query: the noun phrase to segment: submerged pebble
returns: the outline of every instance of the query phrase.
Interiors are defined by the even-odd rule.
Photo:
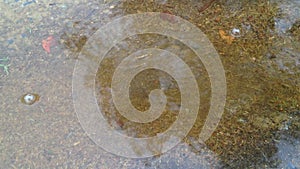
[[[35,102],[39,100],[40,96],[38,94],[28,93],[24,95],[23,95],[21,99],[21,102],[25,104],[30,105],[34,104]]]
[[[236,28],[233,28],[230,33],[231,35],[232,36],[236,38],[240,37],[241,36],[241,32],[240,29]]]

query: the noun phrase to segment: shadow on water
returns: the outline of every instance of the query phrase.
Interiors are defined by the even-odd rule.
[[[300,115],[299,111],[300,95],[300,26],[299,1],[272,0],[268,1],[245,1],[223,0],[215,1],[199,14],[199,10],[211,1],[182,0],[164,0],[146,1],[138,0],[136,1],[110,1],[103,4],[99,2],[79,3],[40,3],[38,8],[33,2],[19,9],[14,2],[4,1],[7,9],[2,12],[4,16],[0,21],[5,24],[0,32],[3,52],[1,59],[5,55],[11,57],[9,78],[0,65],[1,76],[0,87],[7,99],[2,101],[1,108],[7,114],[1,113],[1,126],[3,134],[0,138],[1,144],[0,148],[3,161],[0,165],[12,167],[52,167],[59,163],[63,167],[73,168],[81,163],[81,167],[100,168],[104,166],[110,168],[190,168],[300,168],[299,154],[300,128]],[[112,101],[110,85],[114,71],[123,58],[137,50],[152,47],[172,51],[188,64],[196,78],[201,96],[201,104],[196,122],[189,134],[177,148],[160,156],[138,160],[125,159],[104,153],[86,136],[74,114],[72,105],[71,92],[72,71],[75,61],[80,61],[78,54],[92,35],[100,28],[111,20],[120,16],[143,12],[162,12],[180,16],[200,28],[208,37],[220,55],[226,73],[227,87],[227,95],[225,111],[217,128],[209,140],[203,145],[196,141],[208,112],[211,93],[209,78],[204,66],[192,50],[177,40],[160,35],[148,34],[132,36],[120,42],[108,52],[105,59],[100,63],[95,80],[97,102],[109,124],[120,133],[132,137],[142,138],[156,135],[168,129],[178,116],[181,100],[179,87],[175,80],[165,72],[152,69],[140,72],[130,84],[130,98],[133,105],[141,112],[149,108],[149,94],[151,90],[161,88],[167,96],[167,107],[158,120],[144,124],[131,122],[119,114]],[[30,108],[24,107],[15,99],[29,91],[40,94],[40,100]],[[56,43],[49,54],[45,55],[42,50],[35,47],[50,34],[54,36]],[[26,13],[31,6],[41,13],[34,13],[25,19],[17,13]],[[15,86],[21,91],[16,91],[9,87],[16,82],[17,78],[23,83]],[[18,29],[9,33],[10,23]],[[86,77],[89,82],[92,77]],[[18,112],[28,112],[22,115]],[[38,157],[32,157],[35,152]],[[28,25],[24,29],[21,25]],[[17,105],[14,109],[10,105]],[[22,55],[25,57],[12,57]]]

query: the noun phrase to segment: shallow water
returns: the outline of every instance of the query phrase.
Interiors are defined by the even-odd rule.
[[[0,109],[0,132],[0,168],[300,168],[299,154],[300,128],[300,86],[300,28],[299,0],[288,1],[282,0],[260,1],[216,1],[199,14],[199,10],[210,1],[183,0],[125,1],[91,1],[87,3],[80,1],[21,1],[5,0],[0,2],[0,88],[1,92]],[[114,140],[96,140],[84,125],[78,107],[86,116],[92,109],[88,106],[90,102],[98,105],[97,111],[101,112],[108,125],[120,135],[138,138],[144,138],[160,136],[182,117],[180,112],[185,100],[192,105],[199,103],[190,92],[190,97],[182,97],[181,83],[174,77],[164,71],[155,69],[147,69],[136,74],[129,85],[129,96],[131,104],[139,111],[148,111],[151,107],[150,102],[161,99],[160,95],[150,94],[154,89],[161,89],[166,97],[166,105],[158,119],[147,123],[134,122],[120,113],[114,102],[113,94],[122,87],[113,90],[112,83],[125,82],[126,78],[113,80],[114,74],[120,64],[124,74],[141,68],[149,57],[140,55],[132,60],[124,60],[128,56],[148,47],[173,52],[181,61],[171,62],[161,57],[168,57],[168,52],[153,60],[173,67],[174,75],[185,84],[193,83],[185,70],[191,70],[195,79],[200,97],[200,106],[197,112],[197,117],[189,116],[169,138],[182,138],[181,128],[187,128],[186,123],[195,120],[191,129],[177,146],[165,152],[165,139],[160,146],[148,141],[145,147],[125,147],[120,152],[132,149],[139,155],[150,152],[154,157],[137,159],[127,158],[116,155],[101,146],[101,142],[108,143]],[[217,127],[205,143],[199,141],[199,134],[205,125],[205,120],[208,116],[212,99],[212,80],[210,75],[213,71],[199,58],[192,47],[173,37],[151,33],[130,36],[114,44],[100,63],[97,57],[103,47],[115,39],[103,39],[106,35],[97,37],[106,24],[125,15],[145,12],[162,12],[179,16],[198,28],[206,35],[212,46],[200,46],[203,55],[212,47],[219,56],[225,70],[227,95],[225,108]],[[28,93],[38,95],[39,99],[31,105],[23,104],[22,97]],[[160,15],[161,22],[173,26],[179,23],[174,16]],[[127,32],[120,32],[123,22],[111,28],[111,38],[116,34],[121,36]],[[75,78],[80,76],[82,70],[82,83],[84,87],[82,91],[77,91]],[[86,63],[86,69],[78,69]],[[82,104],[76,104],[76,100],[82,101]],[[188,40],[195,37],[183,37]],[[127,66],[127,62],[136,65]],[[90,97],[85,97],[91,90]],[[45,46],[50,45],[48,52]],[[190,69],[185,69],[186,64]]]

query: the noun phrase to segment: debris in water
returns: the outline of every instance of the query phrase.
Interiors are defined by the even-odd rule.
[[[200,13],[204,11],[212,5],[215,0],[211,0],[208,2],[200,8],[198,10],[199,14]]]
[[[43,40],[42,42],[42,46],[47,53],[50,53],[50,48],[53,44],[54,43],[54,39],[53,36],[49,36],[48,38]]]
[[[232,43],[234,39],[234,37],[229,35],[230,36],[226,35],[225,31],[221,30],[219,30],[220,37],[226,41],[229,45],[232,44]]]

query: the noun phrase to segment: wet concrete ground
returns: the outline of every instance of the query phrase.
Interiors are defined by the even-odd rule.
[[[198,9],[210,1],[107,1],[103,2],[97,1],[84,2],[80,1],[21,1],[5,0],[0,2],[0,60],[0,88],[1,92],[0,109],[0,144],[0,168],[225,168],[300,168],[299,156],[300,152],[299,146],[300,126],[299,122],[300,84],[299,13],[300,5],[298,0],[290,1],[217,1],[200,13]],[[194,127],[180,145],[165,154],[156,157],[137,160],[118,157],[105,151],[94,143],[82,129],[73,106],[72,93],[72,84],[73,70],[79,54],[86,41],[101,27],[113,19],[128,14],[146,12],[165,12],[182,17],[200,28],[207,36],[215,47],[221,58],[226,73],[228,92],[226,106],[222,119],[212,137],[203,146],[195,141],[203,123],[203,117],[209,106],[209,89],[206,81],[208,77],[202,65],[198,61],[195,65],[199,70],[198,80],[203,83],[199,85],[204,102],[201,111],[204,115],[198,118]],[[138,36],[123,42],[132,45],[119,46],[107,55],[120,56],[133,49],[156,45],[163,49],[172,49],[193,59],[193,53],[185,46],[167,38],[154,36],[145,37]],[[142,137],[150,135],[149,131],[135,124],[123,121],[121,129],[129,135],[138,134]],[[132,96],[134,104],[142,109],[147,107],[147,91],[133,89]],[[28,93],[35,93],[40,96],[39,100],[31,105],[22,104],[21,97]],[[169,95],[174,99],[169,109],[178,110],[179,93],[169,90]],[[235,27],[242,32],[230,45],[226,39]],[[167,124],[172,123],[172,118],[153,125],[154,131],[160,131]],[[162,86],[169,86],[174,82],[163,75],[153,76],[153,80],[162,77],[168,80],[159,81]],[[120,117],[107,113],[107,119],[120,126]],[[43,41],[47,39],[52,36],[50,52],[43,48]],[[112,61],[108,60],[106,70],[109,74],[113,71]],[[138,86],[144,81],[150,80],[141,76],[133,86]],[[102,74],[100,69],[97,77],[102,81],[108,80]],[[220,36],[220,29],[226,33],[225,39]],[[98,96],[103,98],[107,95],[100,92]],[[111,104],[104,100],[104,107]],[[150,82],[148,87],[153,87]]]

